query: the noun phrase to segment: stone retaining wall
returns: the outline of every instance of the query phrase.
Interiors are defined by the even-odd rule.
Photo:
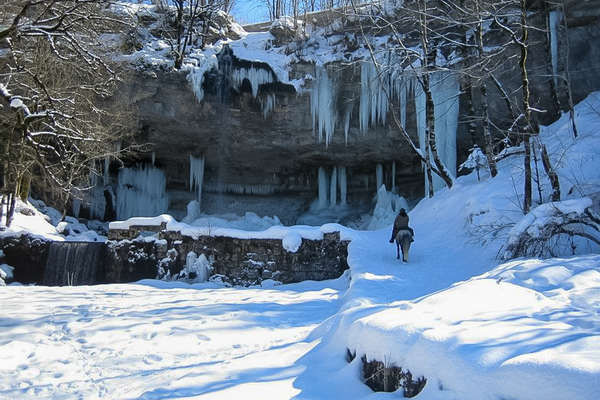
[[[204,254],[213,265],[213,274],[222,275],[224,280],[236,285],[248,285],[257,284],[266,279],[272,279],[287,283],[309,280],[321,280],[337,278],[347,269],[347,248],[349,241],[341,241],[339,232],[325,233],[322,240],[311,240],[303,239],[300,248],[295,252],[289,252],[284,248],[280,239],[242,239],[220,236],[203,236],[196,238],[181,235],[179,232],[163,231],[158,234],[158,240],[145,239],[127,240],[108,240],[107,282],[127,282],[147,278],[154,278],[161,274],[176,275],[185,267],[187,253],[192,251],[199,255]]]

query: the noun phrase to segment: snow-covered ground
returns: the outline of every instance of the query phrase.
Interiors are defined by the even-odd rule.
[[[361,382],[360,355],[394,364],[428,379],[424,390],[416,398],[428,400],[562,399],[593,400],[600,398],[600,254],[599,247],[579,239],[555,249],[562,258],[513,260],[499,265],[498,258],[517,228],[521,229],[529,217],[521,213],[522,157],[517,155],[499,162],[499,175],[492,180],[484,174],[480,183],[474,174],[459,178],[451,190],[440,190],[433,199],[422,200],[409,214],[416,235],[407,265],[395,259],[395,247],[388,242],[390,229],[359,231],[341,227],[343,237],[353,239],[349,246],[349,273],[337,280],[260,288],[224,288],[212,283],[192,285],[179,282],[144,281],[137,284],[55,288],[14,286],[0,287],[0,398],[132,398],[155,399],[187,398],[334,399],[399,398],[402,393],[374,393]],[[554,208],[579,207],[586,202],[578,199],[599,192],[600,174],[597,161],[600,145],[600,93],[595,93],[577,107],[579,139],[572,139],[567,116],[543,130],[541,138],[546,143],[561,180],[564,202]],[[260,234],[286,238],[284,232],[317,237],[333,227],[272,227]],[[545,182],[542,187],[542,200],[547,203],[551,190]],[[346,348],[358,354],[350,364],[345,360]],[[532,214],[544,214],[548,206],[543,205]]]

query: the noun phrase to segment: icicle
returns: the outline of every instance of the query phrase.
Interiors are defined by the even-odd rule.
[[[330,143],[335,129],[337,117],[334,92],[334,85],[328,76],[326,69],[321,66],[316,66],[316,79],[313,83],[311,94],[311,110],[313,125],[313,130],[317,136],[320,143],[325,142],[326,146]]]
[[[344,118],[344,131],[345,143],[347,146],[348,142],[348,135],[349,131],[352,108],[351,105],[348,110],[347,108]]]
[[[189,185],[190,191],[196,191],[196,199],[201,206],[202,192],[202,188],[204,176],[205,162],[204,155],[198,158],[191,155],[189,157]]]
[[[378,191],[383,184],[383,168],[382,164],[378,163],[376,166],[376,185]]]
[[[333,207],[336,205],[337,201],[337,168],[333,167],[331,174],[330,183],[330,206]]]
[[[233,71],[232,76],[232,85],[237,91],[242,85],[244,80],[246,79],[250,82],[253,97],[256,98],[258,94],[259,86],[265,84],[274,82],[273,76],[272,72],[261,68],[249,67],[251,68],[238,68]]]
[[[396,163],[394,160],[392,163],[392,193],[395,193],[396,191]]]
[[[548,23],[550,31],[549,33],[550,39],[551,58],[553,77],[555,86],[557,86],[558,68],[558,25],[562,15],[561,11],[554,10],[556,11],[550,11],[549,15],[549,19]]]
[[[347,203],[347,182],[346,167],[340,166],[342,167],[338,167],[338,172],[339,176],[338,179],[340,191],[340,204],[342,205],[346,205]]]
[[[152,159],[151,157],[152,165],[153,167],[155,164],[156,155],[154,151],[152,153]]]
[[[320,209],[327,207],[327,192],[328,188],[327,175],[325,170],[323,167],[319,167],[318,174],[318,204]]]
[[[123,168],[119,171],[117,195],[117,218],[122,220],[135,216],[155,216],[166,212],[168,208],[168,198],[166,194],[166,178],[164,173],[160,169],[149,166],[147,167],[127,168]]]

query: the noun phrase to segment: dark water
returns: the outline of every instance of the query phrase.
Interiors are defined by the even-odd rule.
[[[44,276],[43,284],[51,286],[82,285],[94,284],[102,282],[102,274],[106,251],[106,247],[105,243],[91,242],[52,242],[50,246]]]

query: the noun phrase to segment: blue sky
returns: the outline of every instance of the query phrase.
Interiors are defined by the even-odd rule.
[[[266,0],[236,0],[232,10],[232,14],[237,22],[243,25],[244,24],[266,21],[268,20],[268,10],[266,4]]]

